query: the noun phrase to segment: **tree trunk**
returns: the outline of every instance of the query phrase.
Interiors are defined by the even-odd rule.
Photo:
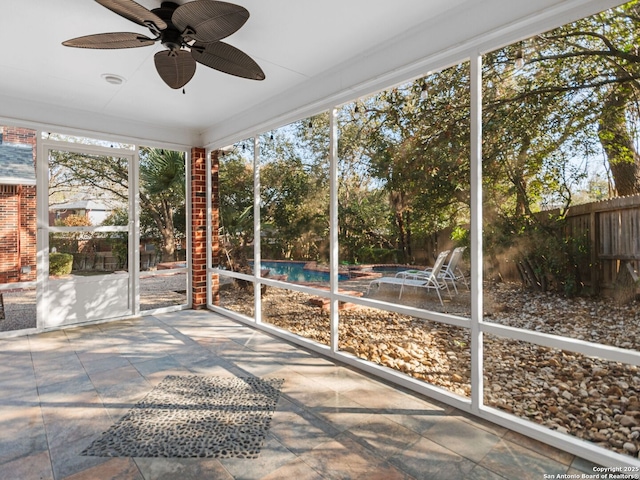
[[[412,260],[413,255],[412,254],[412,235],[411,220],[410,213],[408,210],[406,213],[406,256],[405,260]]]
[[[607,157],[618,196],[626,196],[640,193],[640,156],[636,150],[632,136],[629,131],[626,113],[627,106],[633,94],[632,90],[629,86],[621,85],[615,85],[605,100],[599,121],[599,138]]]
[[[173,228],[164,227],[160,230],[162,238],[162,262],[171,262],[175,260],[174,254],[175,252],[175,242],[173,233]]]
[[[399,243],[398,247],[404,257],[406,250],[405,239],[404,222],[402,212],[396,211],[395,213],[395,217],[398,230],[398,237]]]
[[[402,260],[406,260],[407,256],[407,239],[405,221],[405,215],[404,196],[402,192],[391,191],[390,194],[390,202],[394,210],[394,216],[398,231],[398,248],[401,252],[403,257]]]
[[[517,154],[516,164],[511,175],[512,177],[512,181],[515,187],[516,197],[515,214],[516,218],[522,218],[531,211],[527,192],[528,183],[525,174],[527,168],[527,164],[531,139],[528,135],[524,135],[522,139],[522,144]]]

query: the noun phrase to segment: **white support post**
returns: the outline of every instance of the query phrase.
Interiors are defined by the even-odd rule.
[[[49,263],[48,259],[49,239],[48,227],[49,223],[48,214],[48,204],[49,200],[48,189],[49,170],[48,166],[49,148],[42,139],[42,132],[38,129],[36,141],[37,146],[36,163],[36,208],[37,226],[36,243],[37,247],[36,262],[36,324],[37,328],[44,328],[47,316],[49,300],[47,289],[48,289]]]
[[[259,137],[256,133],[254,137],[254,166],[253,170],[254,180],[254,276],[256,279],[254,282],[254,319],[256,323],[262,323],[261,310],[261,284],[260,280],[261,264],[261,249],[260,208],[261,193],[260,174],[260,146]]]
[[[329,152],[330,172],[330,346],[332,352],[337,352],[339,345],[339,331],[338,327],[339,321],[339,304],[336,295],[338,291],[339,250],[338,245],[338,165],[338,143],[337,110],[335,107],[330,110],[329,134],[330,144]]]
[[[128,236],[129,273],[130,277],[129,286],[131,292],[130,299],[130,307],[132,314],[137,315],[140,313],[140,209],[139,186],[139,146],[136,144],[133,156],[129,158],[129,168],[128,172],[129,178],[129,225]]]
[[[471,194],[470,198],[471,217],[471,318],[471,412],[479,415],[483,400],[483,339],[480,324],[483,320],[483,274],[482,229],[482,202],[483,198],[482,185],[482,57],[479,52],[470,58],[470,89],[471,103],[470,107],[471,123],[471,150],[470,154],[471,168]]]

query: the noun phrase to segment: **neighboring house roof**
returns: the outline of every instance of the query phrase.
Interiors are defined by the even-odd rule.
[[[108,211],[113,210],[101,203],[91,200],[80,200],[72,202],[49,206],[50,210],[81,210],[79,209],[94,211]]]
[[[36,178],[33,154],[33,149],[31,145],[9,144],[0,144],[0,184],[5,185],[36,185]]]

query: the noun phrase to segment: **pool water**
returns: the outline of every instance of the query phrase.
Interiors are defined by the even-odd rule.
[[[330,273],[313,270],[304,269],[305,262],[291,262],[261,261],[261,269],[269,269],[269,275],[286,275],[288,282],[301,283],[309,283],[314,282],[325,283],[329,283],[330,279]],[[348,275],[339,275],[339,281],[348,280]]]
[[[394,277],[398,273],[402,271],[413,270],[421,270],[421,268],[413,266],[405,265],[394,266],[388,265],[381,265],[379,266],[375,266],[371,269],[373,272],[380,273],[384,276],[389,277]]]

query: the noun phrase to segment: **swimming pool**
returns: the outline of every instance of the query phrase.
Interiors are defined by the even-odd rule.
[[[382,274],[383,276],[392,277],[398,273],[402,271],[413,270],[422,270],[422,268],[408,265],[377,265],[373,267],[372,266],[371,271]]]
[[[306,262],[284,261],[261,261],[261,268],[265,269],[269,269],[270,276],[275,275],[286,275],[288,282],[301,283],[310,283],[314,282],[321,283],[329,283],[330,279],[329,273],[315,270],[304,269]],[[339,281],[348,280],[348,275],[339,274]]]

